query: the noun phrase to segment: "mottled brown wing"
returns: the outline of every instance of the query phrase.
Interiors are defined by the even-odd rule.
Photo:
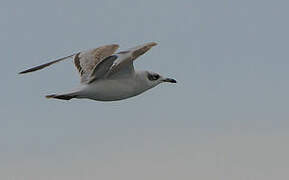
[[[74,59],[74,63],[76,67],[80,74],[81,78],[81,83],[85,83],[85,82],[89,81],[91,72],[92,72],[95,67],[98,64],[107,57],[115,53],[116,49],[117,50],[119,46],[120,45],[114,44],[111,45],[107,45],[103,46],[90,50],[82,52],[79,53],[75,55]]]

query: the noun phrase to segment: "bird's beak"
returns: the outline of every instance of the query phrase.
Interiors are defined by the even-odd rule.
[[[174,79],[170,78],[166,78],[162,80],[164,81],[163,82],[177,83],[178,82]]]

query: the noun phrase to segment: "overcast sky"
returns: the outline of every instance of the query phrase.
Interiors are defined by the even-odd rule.
[[[251,0],[234,1],[224,0],[182,0],[146,0],[60,1],[56,0],[42,1],[14,1],[2,0],[0,8],[1,87],[0,114],[0,180],[84,180],[101,179],[136,180],[159,179],[174,180],[178,179],[219,180],[259,180],[288,179],[289,159],[288,153],[289,123],[288,47],[289,15],[287,1]],[[135,68],[154,71],[177,80],[177,84],[163,84],[136,97],[118,102],[100,102],[88,100],[78,100],[64,101],[43,98],[48,94],[60,92],[76,87],[80,80],[71,60],[38,72],[20,76],[18,72],[27,68],[79,51],[107,44],[118,43],[121,50],[154,40],[158,45],[135,62]]]

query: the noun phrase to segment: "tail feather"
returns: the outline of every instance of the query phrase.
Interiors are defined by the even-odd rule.
[[[51,94],[53,95],[48,95],[45,97],[49,99],[52,98],[64,100],[69,100],[73,98],[77,97],[77,95],[67,94],[58,95],[56,94]]]

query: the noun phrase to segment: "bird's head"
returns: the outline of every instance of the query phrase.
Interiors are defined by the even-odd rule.
[[[157,73],[148,71],[144,71],[142,75],[144,79],[146,82],[147,86],[151,87],[150,88],[154,87],[159,84],[165,82],[173,83],[177,83],[177,81],[175,79],[164,77]]]

